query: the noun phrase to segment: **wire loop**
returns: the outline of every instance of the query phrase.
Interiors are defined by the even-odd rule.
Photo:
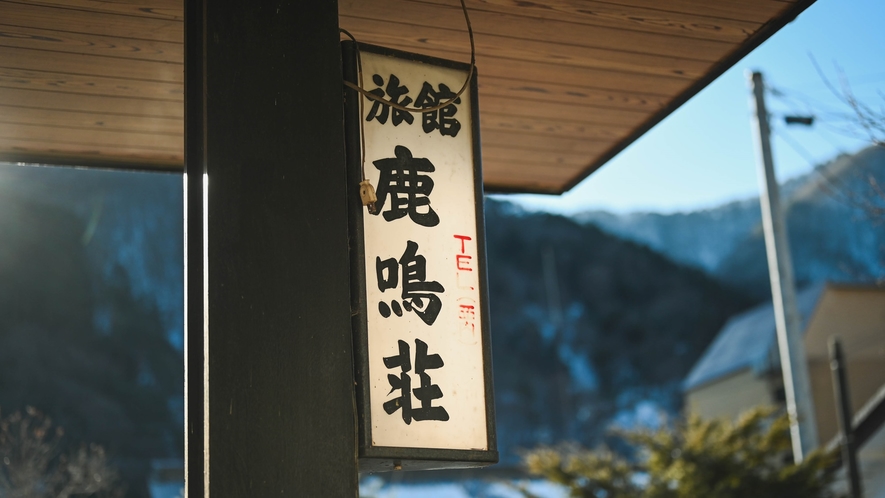
[[[356,91],[364,97],[370,100],[378,102],[398,110],[413,113],[424,113],[438,111],[446,107],[455,103],[467,89],[473,77],[475,70],[475,45],[472,27],[464,0],[460,0],[468,31],[470,46],[470,67],[467,78],[458,92],[449,100],[435,106],[422,108],[404,106],[385,99],[369,92],[363,88],[361,61],[360,53],[358,44],[354,36],[345,29],[340,29],[340,32],[344,34],[354,42],[356,54],[359,78],[358,85],[348,81],[344,81],[344,85]]]
[[[358,79],[357,84],[345,80],[344,85],[354,90],[367,99],[378,102],[398,110],[413,113],[425,113],[438,111],[455,103],[467,89],[475,73],[475,45],[472,27],[464,0],[460,0],[468,31],[470,46],[470,66],[467,77],[461,88],[451,99],[435,106],[420,108],[410,108],[384,99],[363,89],[363,74],[359,44],[353,35],[342,27],[338,30],[353,41],[356,58]],[[365,138],[363,118],[363,99],[360,97],[358,105],[360,128],[361,150],[361,159],[360,166],[361,170],[360,195],[363,205],[367,207],[371,214],[376,214],[376,199],[375,191],[370,182],[366,177],[365,166]]]

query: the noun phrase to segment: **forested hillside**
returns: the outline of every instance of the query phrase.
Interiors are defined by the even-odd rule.
[[[885,281],[885,147],[870,147],[852,155],[842,155],[783,185],[782,194],[786,209],[788,232],[798,286],[822,280],[861,282]],[[718,278],[740,288],[759,301],[770,295],[758,197],[754,197],[708,209],[674,214],[634,213],[620,215],[599,211],[585,212],[574,217],[579,221],[596,225],[611,233],[646,245],[681,263],[703,269]]]
[[[595,441],[611,423],[626,425],[653,421],[661,412],[674,414],[680,407],[679,383],[728,317],[744,308],[750,302],[741,294],[726,287],[699,271],[678,265],[646,247],[614,237],[590,225],[582,225],[563,217],[545,214],[528,214],[507,203],[487,200],[486,209],[490,292],[499,434],[504,450],[564,440]]]

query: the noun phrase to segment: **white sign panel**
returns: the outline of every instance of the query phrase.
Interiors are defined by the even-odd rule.
[[[471,94],[466,91],[455,104],[433,112],[410,113],[364,98],[361,118],[365,145],[364,175],[376,189],[376,213],[363,209],[361,218],[365,297],[364,301],[368,398],[364,400],[371,447],[490,451],[487,372],[488,331],[484,329],[485,256],[481,231],[481,194],[476,169],[478,165]],[[450,100],[465,82],[467,71],[362,50],[361,61],[365,90],[404,106],[426,108]]]

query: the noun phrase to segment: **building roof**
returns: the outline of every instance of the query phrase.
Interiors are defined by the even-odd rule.
[[[690,391],[726,376],[750,368],[757,372],[763,372],[779,364],[776,343],[776,329],[772,302],[768,301],[731,318],[722,329],[683,382],[683,391]],[[815,284],[797,293],[797,307],[802,320],[803,332],[814,311],[826,286],[825,284]]]
[[[637,139],[814,2],[810,0],[485,0],[467,0],[476,40],[484,182],[489,190],[558,193],[569,189]],[[19,0],[0,2],[0,161],[183,171],[183,0]],[[359,41],[460,61],[470,60],[465,25],[458,0],[339,0],[339,24],[353,33]]]

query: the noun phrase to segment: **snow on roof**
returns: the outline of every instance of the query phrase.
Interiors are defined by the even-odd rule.
[[[683,391],[690,391],[716,380],[750,367],[756,372],[761,372],[779,364],[776,347],[776,330],[772,302],[766,302],[738,315],[731,317],[682,383]],[[802,320],[803,332],[826,285],[821,283],[810,286],[797,294],[797,307]]]

